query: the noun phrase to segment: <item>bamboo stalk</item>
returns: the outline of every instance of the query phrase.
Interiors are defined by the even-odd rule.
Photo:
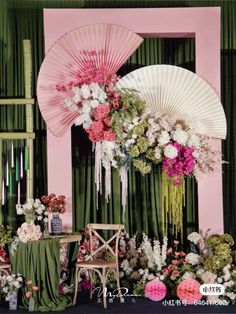
[[[20,105],[33,104],[35,103],[33,98],[22,98],[16,99],[18,98],[14,98],[10,99],[0,99],[0,105]]]
[[[30,40],[23,40],[24,60],[24,66],[25,88],[25,96],[27,99],[32,97],[31,92],[31,84],[32,70],[31,49]],[[26,194],[27,198],[33,198],[33,141],[31,138],[27,138],[26,141],[27,148],[29,149],[29,170],[28,168],[27,173]],[[31,104],[26,104],[26,132],[32,133],[33,131],[33,109]]]
[[[1,133],[0,134],[0,140],[4,140],[21,139],[34,139],[35,137],[35,133],[27,132],[3,132]]]
[[[0,138],[0,224],[4,223],[3,222],[2,206],[2,191],[3,185],[2,187],[3,175],[2,166],[2,162],[3,148],[2,141]]]

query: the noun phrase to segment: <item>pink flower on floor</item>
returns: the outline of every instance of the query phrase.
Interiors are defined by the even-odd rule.
[[[173,270],[172,274],[170,275],[173,277],[178,277],[180,274],[181,273],[177,270]]]

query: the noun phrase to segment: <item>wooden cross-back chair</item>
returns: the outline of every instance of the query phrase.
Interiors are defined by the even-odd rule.
[[[5,263],[0,263],[0,276],[3,275],[9,275],[11,272],[11,264]]]
[[[107,308],[106,295],[106,283],[108,275],[110,271],[114,271],[117,283],[118,294],[122,301],[122,297],[120,289],[119,275],[118,254],[118,247],[120,234],[125,225],[119,224],[95,224],[91,223],[87,225],[89,233],[89,239],[90,255],[87,260],[83,261],[76,262],[75,279],[75,289],[73,301],[73,306],[76,302],[78,287],[78,283],[81,273],[85,271],[85,270],[89,271],[90,278],[92,286],[92,273],[95,272],[99,277],[101,281],[102,285],[103,304],[104,308]],[[97,254],[102,252],[104,250],[109,251],[114,258],[113,260],[107,260],[95,257]],[[111,231],[116,232],[107,240],[103,237],[97,232],[98,230]],[[97,249],[93,251],[93,236],[96,236],[100,243],[99,244]],[[90,299],[92,299],[92,287],[90,293]],[[115,244],[112,248],[112,246],[115,241]]]

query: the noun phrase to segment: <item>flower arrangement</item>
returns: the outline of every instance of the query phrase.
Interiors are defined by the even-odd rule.
[[[18,204],[16,205],[17,215],[23,215],[25,216],[25,220],[27,223],[36,221],[41,222],[39,221],[47,222],[48,220],[48,214],[45,207],[38,198],[34,200],[35,199],[28,198],[24,205]]]
[[[29,241],[36,241],[40,239],[42,235],[42,233],[39,225],[36,226],[33,222],[28,223],[24,222],[17,230],[17,234],[20,242],[26,243]]]
[[[116,84],[119,79],[118,75],[111,75],[105,67],[98,68],[94,59],[98,52],[94,51],[86,51],[84,63],[80,72],[74,73],[73,79],[68,83],[56,86],[57,91],[65,95],[63,105],[66,110],[79,113],[74,125],[82,125],[87,133],[90,140],[94,143],[95,153],[95,181],[97,192],[101,190],[102,180],[102,166],[105,170],[105,197],[108,201],[111,191],[111,167],[118,168],[122,185],[122,204],[124,209],[126,205],[128,170],[132,166],[143,175],[151,172],[154,164],[160,164],[163,172],[162,183],[163,187],[162,204],[168,203],[171,216],[175,215],[170,209],[174,208],[179,219],[170,219],[174,222],[173,232],[176,236],[182,228],[181,219],[182,215],[184,187],[184,178],[188,176],[197,177],[199,171],[206,173],[214,171],[221,162],[221,153],[209,145],[207,136],[195,134],[194,127],[160,112],[152,113],[136,91],[131,89],[118,89]],[[165,218],[168,210],[163,204],[162,210],[163,214],[163,235],[167,234],[167,222]],[[175,185],[175,188],[167,189],[169,185]],[[179,208],[175,208],[176,202]]]
[[[41,199],[41,200],[45,205],[46,209],[48,212],[57,213],[63,214],[65,211],[65,204],[66,206],[65,196],[63,195],[59,195],[57,198],[56,195],[54,193],[50,193],[52,194],[42,196]]]
[[[219,283],[224,285],[225,289],[225,294],[221,296],[214,296],[215,301],[221,301],[225,304],[236,304],[236,265],[233,261],[231,247],[233,244],[233,240],[231,236],[227,234],[221,235],[211,235],[194,232],[188,235],[188,239],[190,244],[190,249],[187,253],[182,250],[179,241],[174,240],[171,246],[168,246],[168,238],[164,237],[162,245],[159,240],[150,240],[146,234],[142,235],[141,244],[135,234],[132,238],[127,232],[123,232],[120,239],[119,246],[120,281],[122,287],[127,287],[131,293],[139,295],[145,295],[145,287],[147,283],[157,278],[163,282],[166,286],[168,291],[167,293],[168,297],[177,297],[177,287],[182,281],[192,279],[196,280],[199,284],[208,283]],[[81,243],[80,249],[78,255],[80,261],[87,258],[89,253],[89,247],[85,236],[85,241]],[[80,289],[86,289],[90,286],[86,276],[81,280]],[[115,278],[111,275],[108,279],[108,283],[113,286],[115,282]],[[93,239],[94,251],[97,247],[97,240]],[[208,302],[213,301],[213,296],[206,296]],[[96,284],[96,279],[93,283]]]
[[[10,292],[15,291],[17,292],[22,285],[23,283],[23,279],[21,275],[19,274],[12,274],[10,275],[6,275],[0,276],[0,288],[1,292],[5,295],[6,302],[7,301],[9,300]]]

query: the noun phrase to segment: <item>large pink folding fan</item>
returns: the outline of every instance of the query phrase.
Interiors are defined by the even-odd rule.
[[[67,84],[75,78],[75,74],[79,72],[83,73],[87,58],[92,58],[93,63],[97,69],[104,67],[109,74],[115,74],[118,70],[139,46],[143,40],[139,35],[123,27],[111,24],[95,24],[80,27],[66,34],[56,41],[47,53],[39,72],[37,88],[37,93],[39,105],[42,115],[52,133],[56,136],[61,136],[73,125],[74,121],[78,115],[78,112],[72,112],[68,110],[63,106],[65,95],[57,91],[56,86],[62,84]]]

